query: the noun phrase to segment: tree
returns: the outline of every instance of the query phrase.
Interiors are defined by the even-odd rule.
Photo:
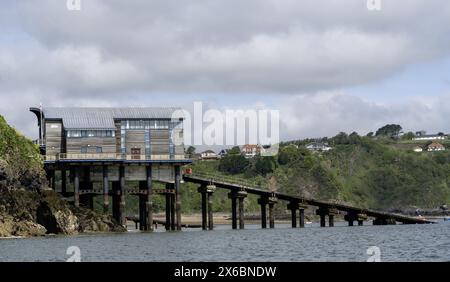
[[[341,132],[338,134],[332,139],[335,145],[349,144],[349,137],[345,132]]]
[[[395,124],[388,124],[378,129],[375,134],[376,136],[380,136],[392,138],[397,138],[402,129],[403,128],[399,125]]]
[[[299,149],[294,146],[292,146],[288,145],[281,148],[278,154],[278,163],[281,165],[285,165],[299,159],[300,155],[300,153]]]
[[[191,157],[195,154],[196,148],[192,146],[189,146],[186,150],[186,154],[190,157],[188,158],[193,158]]]
[[[230,155],[239,155],[241,154],[241,150],[240,150],[239,146],[235,146],[229,150],[227,154]]]
[[[275,170],[276,166],[275,159],[272,157],[268,157],[256,156],[255,159],[255,166],[254,164],[255,173],[260,175],[265,176],[269,173],[271,173]]]
[[[404,140],[412,140],[415,136],[416,135],[412,132],[408,132],[406,133],[403,135],[402,135],[401,139]]]
[[[244,157],[240,152],[239,148],[238,146],[237,149],[239,152],[238,154],[235,148],[235,147],[229,151],[228,154],[221,158],[219,162],[218,170],[224,172],[231,174],[237,174],[245,172],[245,170],[249,164],[249,160]]]
[[[374,135],[374,133],[373,132],[369,132],[369,134],[368,132],[366,136],[369,137],[373,137]]]

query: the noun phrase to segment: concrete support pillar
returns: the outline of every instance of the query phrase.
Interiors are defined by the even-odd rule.
[[[207,230],[207,199],[206,190],[206,186],[202,185],[202,186],[198,188],[198,192],[202,193],[201,194],[201,199],[202,217],[202,230]]]
[[[328,209],[328,215],[329,223],[329,227],[334,227],[334,219],[335,215],[339,213],[340,212],[336,209],[332,208],[330,209]]]
[[[119,170],[119,175],[120,199],[119,209],[120,217],[120,221],[119,221],[121,225],[126,226],[126,215],[125,204],[126,206],[125,200],[126,190],[125,171],[125,167],[120,165]]]
[[[170,200],[170,230],[175,231],[176,227],[176,222],[175,205],[176,199],[174,188],[174,184],[170,183],[169,183],[165,186],[167,186],[171,193],[169,194]]]
[[[79,173],[79,169],[80,168],[76,167],[74,169],[74,205],[77,207],[79,207],[80,201],[79,194],[80,180]]]
[[[63,167],[63,169],[61,169],[61,193],[64,197],[66,195],[67,191],[67,176],[66,171]]]
[[[107,166],[103,166],[103,211],[104,213],[108,213],[109,209],[109,183],[108,172],[108,168]]]
[[[263,229],[267,228],[267,221],[266,206],[268,202],[267,198],[265,197],[260,197],[262,198],[258,199],[258,204],[260,205],[261,209],[261,226]]]
[[[112,209],[113,217],[119,224],[121,220],[120,207],[120,184],[118,181],[114,181],[113,183],[112,181],[112,188],[113,192],[112,199]]]
[[[56,175],[55,170],[53,170],[51,176],[52,174],[51,179],[51,187],[55,192],[56,190]]]
[[[304,228],[305,226],[305,208],[300,207],[299,210],[299,226],[300,228]]]
[[[231,200],[231,209],[232,225],[232,229],[237,229],[237,194],[236,192],[232,192],[228,194],[228,196]]]
[[[176,209],[176,229],[180,231],[182,226],[181,217],[181,197],[180,193],[181,185],[181,168],[178,164],[174,167],[175,173],[175,185],[174,183],[175,189],[175,196],[176,206],[175,211]]]
[[[329,227],[334,227],[334,214],[330,213],[328,216],[329,220]]]
[[[316,210],[316,215],[319,215],[320,217],[320,225],[321,227],[325,227],[326,225],[326,215],[328,214],[328,210],[325,208],[320,208]]]
[[[208,209],[208,228],[209,230],[213,230],[214,226],[213,219],[213,206],[212,208],[213,202],[213,193],[215,192],[216,188],[214,185],[208,185],[207,188]]]
[[[270,197],[269,200],[268,204],[269,206],[269,226],[270,228],[274,228],[275,226],[275,221],[274,206],[276,202],[277,204],[277,199],[274,197]]]
[[[325,227],[326,225],[326,221],[325,216],[327,215],[323,214],[320,214],[320,227]]]
[[[145,194],[139,194],[139,228],[142,232],[143,231],[147,229],[147,200],[146,202],[147,195]],[[139,184],[139,190],[142,191],[146,191],[147,185],[146,181],[140,181]]]
[[[242,190],[237,193],[238,202],[239,220],[239,229],[244,229],[244,201],[247,195],[247,192],[243,190]]]
[[[349,212],[344,216],[344,220],[346,220],[347,221],[349,226],[354,226],[354,221],[357,221],[359,226],[361,226],[363,225],[363,221],[367,219],[367,215],[359,213],[353,212]]]
[[[146,166],[146,191],[147,189],[146,198],[146,215],[147,217],[145,230],[149,231],[153,231],[153,201],[152,203],[153,198],[152,179],[152,167],[153,166],[150,165]]]
[[[171,224],[171,195],[170,193],[166,193],[165,196],[165,205],[166,203],[165,212],[166,219],[165,224],[165,228],[167,231],[170,230]],[[166,184],[166,188],[167,190],[167,186]]]
[[[82,168],[83,174],[81,185],[81,186],[83,190],[92,190],[93,188],[93,183],[91,182],[90,175],[90,166],[86,166]],[[93,194],[84,194],[80,196],[80,202],[83,206],[88,208],[93,209]]]
[[[296,201],[291,201],[287,206],[288,210],[292,211],[291,212],[291,224],[292,228],[296,228],[297,226],[297,211],[299,207],[299,203]]]
[[[292,228],[296,228],[297,226],[297,210],[295,209],[291,209],[291,224]]]

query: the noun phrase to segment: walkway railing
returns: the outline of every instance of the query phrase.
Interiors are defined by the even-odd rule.
[[[48,155],[44,156],[44,160],[49,161],[72,160],[127,160],[131,161],[138,160],[184,160],[189,159],[184,154],[178,155],[169,155],[165,154],[153,155],[136,155],[132,154],[110,153],[59,153],[54,155]]]
[[[237,177],[221,175],[211,173],[197,172],[193,171],[190,175],[196,177],[201,178],[212,181],[213,182],[217,182],[228,183],[232,185],[240,186],[244,188],[258,188],[265,189],[269,190],[269,186],[267,182],[245,179]]]

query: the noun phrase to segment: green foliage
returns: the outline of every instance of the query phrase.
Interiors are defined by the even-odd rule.
[[[398,137],[399,134],[402,129],[403,128],[399,125],[395,124],[388,124],[378,129],[375,134],[377,136],[389,137],[390,138]]]
[[[416,135],[412,132],[409,132],[405,133],[403,136],[402,134],[401,140],[412,140],[415,136]]]
[[[264,156],[255,156],[255,157],[251,159],[250,164],[246,169],[246,175],[252,175],[250,176],[260,175],[265,177],[266,176],[270,173],[274,172],[275,169],[277,165],[274,157]]]
[[[196,151],[196,148],[192,146],[189,146],[186,150],[186,154],[190,157],[188,158],[192,158]]]
[[[349,134],[341,133],[327,141],[334,147],[331,151],[320,153],[312,153],[304,147],[313,140],[292,141],[281,144],[279,154],[276,158],[254,157],[246,166],[242,165],[236,172],[235,176],[266,183],[281,192],[327,200],[335,200],[362,207],[387,209],[412,207],[433,208],[450,202],[450,151],[414,153],[410,144],[406,147],[395,147],[404,141],[396,141],[389,138],[373,138],[360,136],[356,133]],[[194,171],[201,172],[229,174],[229,170],[217,169],[224,164],[220,161],[215,162],[199,162],[193,165]],[[234,158],[239,158],[240,154],[236,154]],[[225,208],[229,207],[224,203]]]
[[[25,137],[7,124],[4,118],[0,114],[0,170],[8,171],[8,181],[10,185],[14,185],[18,184],[31,189],[38,189],[45,180],[45,175],[43,171],[42,162],[38,146],[34,145],[29,139]]]
[[[249,160],[244,157],[244,156],[240,154],[235,154],[234,152],[228,153],[228,154],[220,159],[218,169],[219,171],[228,173],[229,174],[237,174],[245,172],[245,171],[249,164]]]

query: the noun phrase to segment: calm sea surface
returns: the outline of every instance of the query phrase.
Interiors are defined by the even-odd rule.
[[[131,231],[126,234],[105,234],[68,236],[55,236],[40,238],[14,239],[0,239],[0,261],[64,261],[71,256],[66,254],[68,247],[77,246],[80,250],[81,261],[366,261],[369,257],[366,250],[372,246],[377,246],[380,251],[381,261],[450,261],[450,221],[429,225],[411,225],[346,227],[343,222],[332,228],[321,228],[316,225],[310,225],[303,229],[292,229],[287,225],[277,224],[275,229],[262,230],[256,225],[246,225],[246,230],[233,230],[227,225],[217,226],[215,231],[203,231],[196,229],[189,229],[182,232],[164,232],[160,229],[153,233],[143,233]]]

